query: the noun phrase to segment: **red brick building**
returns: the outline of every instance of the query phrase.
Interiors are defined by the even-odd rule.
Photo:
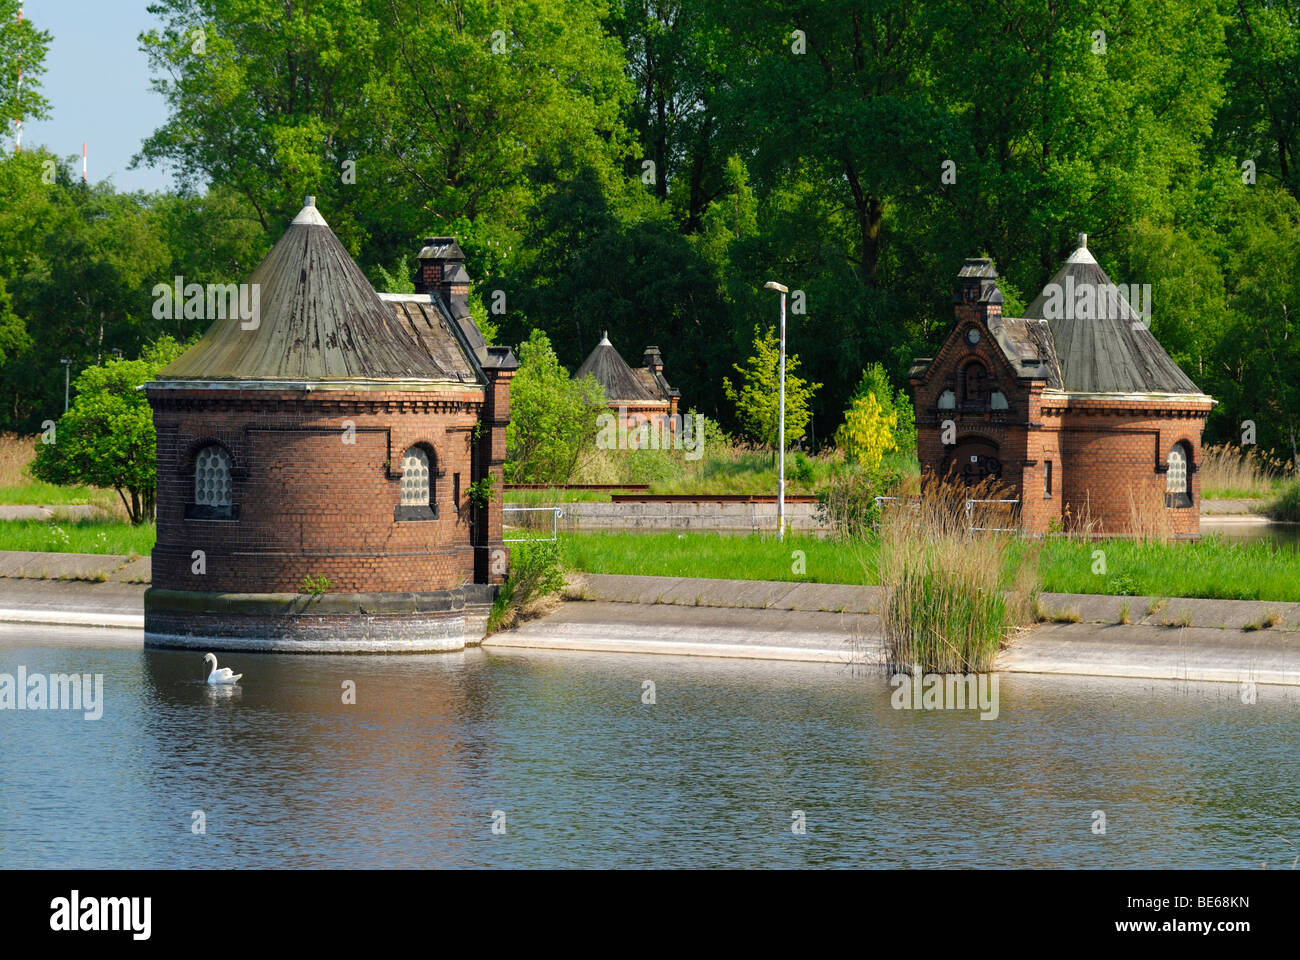
[[[1089,525],[1101,534],[1126,534],[1139,524],[1181,537],[1199,537],[1199,471],[1202,429],[1214,401],[1197,388],[1151,335],[1148,322],[1098,265],[1081,235],[1079,246],[1020,318],[1005,318],[992,260],[968,259],[958,276],[952,330],[934,358],[918,358],[911,371],[921,466],[926,475],[951,477],[972,485],[988,478],[1001,481],[1008,497],[1019,501],[1019,525],[1031,534]]]
[[[676,430],[674,418],[677,414],[680,392],[670,386],[663,373],[663,359],[657,346],[647,346],[643,354],[642,367],[632,369],[612,345],[606,333],[574,374],[574,380],[591,375],[603,386],[608,407],[620,418],[621,426],[631,430],[644,423],[657,423]]]
[[[147,645],[319,651],[458,649],[482,636],[485,614],[509,561],[501,530],[501,484],[511,379],[517,366],[510,348],[488,346],[464,307],[468,280],[456,242],[421,250],[421,275],[436,280],[414,295],[376,294],[310,199],[249,280],[261,296],[258,316],[217,318],[203,338],[145,386],[157,430],[157,542],[152,554],[153,586],[144,597]]]

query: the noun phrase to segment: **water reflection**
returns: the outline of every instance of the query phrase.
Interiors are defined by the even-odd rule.
[[[241,655],[231,664],[245,679],[233,689],[208,688],[195,653],[0,640],[0,670],[103,672],[106,688],[105,718],[95,723],[67,713],[0,713],[0,864],[7,866],[946,866],[1142,867],[1289,864],[1300,835],[1296,806],[1300,691],[1260,686],[1258,703],[1244,706],[1232,685],[1002,676],[999,720],[981,722],[975,712],[892,710],[886,680],[835,665],[552,653],[466,653],[394,657]],[[804,811],[807,835],[790,832],[792,811]],[[640,702],[645,678],[656,681],[656,704]],[[1090,831],[1095,809],[1106,813],[1107,835]],[[491,833],[492,814],[505,813],[507,834]],[[206,819],[206,834],[192,833],[196,810]],[[348,681],[355,684],[356,704],[342,702]]]
[[[1227,542],[1272,543],[1277,547],[1292,552],[1300,551],[1300,523],[1263,522],[1242,518],[1218,518],[1202,516],[1200,525],[1202,537],[1206,539],[1217,538]]]

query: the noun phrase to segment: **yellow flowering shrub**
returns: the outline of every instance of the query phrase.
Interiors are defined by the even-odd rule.
[[[854,400],[845,413],[845,420],[834,436],[834,443],[845,455],[848,460],[857,462],[869,473],[873,473],[879,468],[885,454],[897,448],[895,433],[898,425],[898,415],[896,410],[886,411],[873,393],[864,393]]]

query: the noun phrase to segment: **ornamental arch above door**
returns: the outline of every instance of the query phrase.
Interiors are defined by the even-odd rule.
[[[963,483],[968,486],[974,486],[989,478],[1000,480],[1002,476],[1002,463],[998,444],[983,437],[962,437],[944,460],[944,476]]]

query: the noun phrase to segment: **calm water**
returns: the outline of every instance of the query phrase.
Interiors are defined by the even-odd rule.
[[[1267,523],[1243,523],[1239,521],[1201,517],[1201,532],[1204,537],[1218,536],[1227,541],[1269,542],[1293,552],[1300,552],[1300,524],[1271,522]]]
[[[894,711],[883,677],[855,675],[848,666],[565,653],[467,653],[402,657],[228,655],[221,661],[247,673],[241,687],[226,696],[202,684],[200,655],[104,646],[113,633],[0,627],[0,672],[102,672],[107,690],[104,719],[90,723],[74,712],[0,712],[0,864],[6,867],[861,866],[1133,867],[1290,865],[1300,846],[1300,691],[1261,685],[1257,704],[1243,705],[1234,686],[1003,675],[1000,718],[982,722],[974,712]],[[357,705],[341,704],[343,681],[356,682]],[[1107,814],[1106,836],[1091,833],[1093,810]],[[207,835],[190,833],[194,810],[206,813]],[[640,703],[645,679],[656,682],[656,705]],[[506,835],[491,832],[493,810],[506,812]],[[789,830],[795,809],[807,817],[806,836]]]

